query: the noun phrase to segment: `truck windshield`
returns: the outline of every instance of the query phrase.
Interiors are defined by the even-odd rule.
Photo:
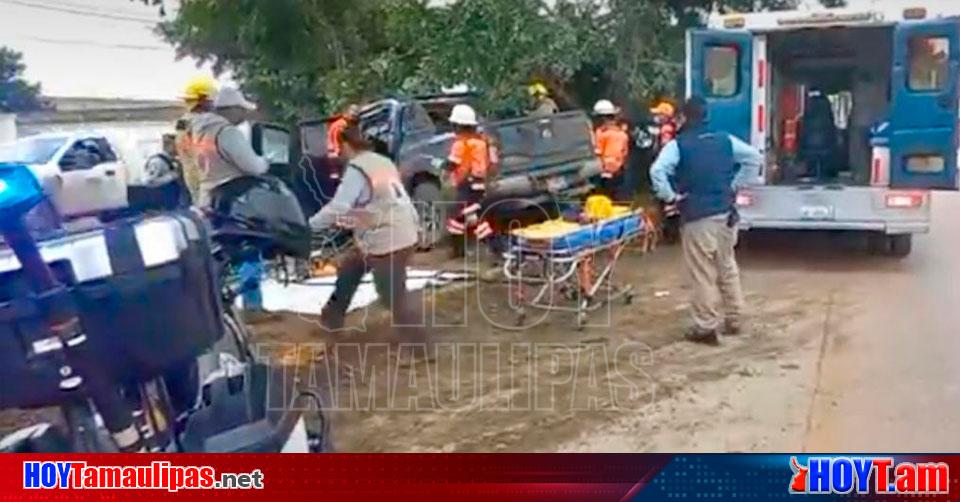
[[[0,162],[31,164],[44,164],[50,161],[59,149],[63,146],[66,141],[65,137],[36,137],[22,139],[12,143],[4,144],[0,145]]]

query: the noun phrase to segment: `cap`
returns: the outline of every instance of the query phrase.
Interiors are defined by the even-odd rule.
[[[226,86],[221,88],[214,99],[213,106],[217,108],[239,107],[249,110],[256,110],[256,105],[245,98],[239,90],[234,87]]]

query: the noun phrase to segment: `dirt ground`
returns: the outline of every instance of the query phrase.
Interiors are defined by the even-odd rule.
[[[713,349],[684,342],[686,287],[677,248],[667,247],[647,256],[633,251],[621,259],[616,280],[633,284],[637,295],[630,306],[617,301],[590,316],[592,325],[578,332],[573,313],[549,313],[526,321],[527,326],[517,328],[508,284],[479,283],[425,294],[425,311],[436,313],[426,346],[397,344],[386,317],[373,312],[355,314],[354,322],[365,321],[365,331],[326,333],[310,318],[287,314],[280,321],[255,327],[258,339],[276,361],[300,363],[302,381],[321,389],[333,409],[334,447],[339,451],[753,451],[796,449],[808,426],[813,369],[819,347],[818,330],[824,305],[787,284],[769,284],[778,294],[749,293],[751,323],[748,332]]]
[[[580,332],[569,312],[530,317],[521,330],[516,327],[508,284],[490,282],[456,284],[422,295],[430,326],[428,340],[399,340],[389,327],[389,318],[377,307],[353,315],[349,322],[364,329],[325,333],[312,318],[285,313],[275,322],[253,326],[262,356],[285,366],[302,387],[314,387],[325,400],[333,423],[333,445],[337,451],[876,451],[881,452],[960,451],[960,437],[955,432],[960,402],[956,327],[960,321],[960,260],[956,260],[959,243],[960,196],[936,195],[931,233],[915,237],[913,255],[902,260],[867,255],[853,240],[832,234],[778,233],[771,240],[752,237],[738,251],[749,308],[749,329],[744,336],[723,339],[720,347],[705,347],[682,341],[687,294],[678,248],[665,246],[646,256],[631,252],[621,262],[615,278],[637,288],[632,304],[613,303],[609,319],[601,309],[592,316],[593,325]],[[0,429],[6,430],[42,418],[34,412],[0,412]],[[418,256],[428,264],[437,257]]]

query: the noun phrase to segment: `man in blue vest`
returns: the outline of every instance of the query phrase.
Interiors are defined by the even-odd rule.
[[[734,251],[738,235],[738,216],[735,204],[737,189],[758,179],[763,158],[757,150],[730,134],[707,129],[706,104],[702,98],[692,96],[682,108],[683,126],[677,138],[664,146],[650,170],[653,187],[657,196],[669,204],[677,204],[681,218],[681,237],[685,263],[693,283],[691,310],[693,325],[685,335],[690,341],[717,345],[721,328],[727,336],[741,333],[744,303],[739,270]]]

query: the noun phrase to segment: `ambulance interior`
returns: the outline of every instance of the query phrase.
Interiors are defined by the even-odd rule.
[[[797,184],[822,183],[848,185],[865,185],[871,183],[871,128],[888,120],[891,106],[890,91],[891,85],[893,27],[872,27],[815,28],[771,33],[767,37],[771,75],[770,95],[766,97],[771,108],[768,143],[773,158],[767,160],[777,168],[769,170],[769,182],[775,184]]]

